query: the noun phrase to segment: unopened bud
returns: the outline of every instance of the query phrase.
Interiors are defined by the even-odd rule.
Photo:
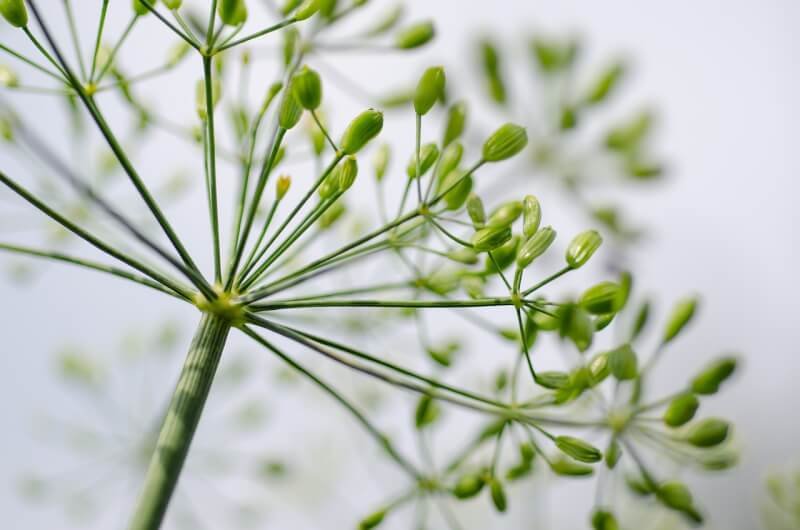
[[[383,521],[387,513],[385,509],[382,509],[371,514],[366,517],[360,521],[358,526],[358,530],[371,530],[379,526]]]
[[[549,226],[546,226],[537,231],[536,233],[523,243],[519,250],[517,257],[517,266],[521,269],[528,267],[535,259],[543,254],[551,245],[556,237],[556,231]]]
[[[728,422],[717,418],[708,418],[693,425],[687,434],[686,440],[692,445],[703,448],[712,447],[718,445],[726,440],[729,434],[730,426]]]
[[[455,169],[444,176],[439,182],[438,189],[442,191],[449,190],[444,197],[445,202],[448,210],[457,210],[463,206],[469,195],[472,190],[473,182],[471,175],[465,175],[463,170]]]
[[[624,64],[617,62],[606,68],[594,82],[588,91],[584,99],[586,103],[595,104],[602,102],[607,98],[618,83],[624,73]]]
[[[503,227],[510,226],[522,213],[523,207],[521,202],[517,201],[509,201],[496,209],[490,216],[487,225],[494,227]]]
[[[446,175],[456,168],[458,167],[463,155],[463,145],[459,142],[454,142],[447,146],[442,153],[441,159],[437,167],[436,172],[437,178]]]
[[[338,192],[342,193],[351,187],[355,181],[358,171],[358,167],[356,158],[352,156],[348,156],[344,160],[336,169],[337,173],[337,178]]]
[[[584,292],[581,298],[580,303],[586,310],[595,315],[603,315],[617,312],[621,309],[623,300],[623,293],[620,285],[613,282],[606,281],[597,284],[591,287]]]
[[[340,142],[340,147],[343,152],[351,155],[356,153],[362,148],[372,139],[379,134],[383,126],[383,114],[373,109],[368,109],[360,114],[351,121],[344,133]]]
[[[309,18],[315,14],[320,9],[319,0],[304,0],[300,5],[295,12],[294,16],[295,20],[301,21]]]
[[[695,395],[691,393],[685,393],[671,400],[664,414],[664,423],[671,427],[679,427],[689,422],[694,416],[699,406],[699,401]]]
[[[277,181],[276,186],[276,194],[277,200],[281,200],[285,196],[289,189],[291,184],[291,177],[288,175],[280,175]]]
[[[244,23],[248,16],[248,10],[244,0],[219,0],[217,6],[218,15],[224,24],[232,26],[237,26]]]
[[[625,344],[609,352],[609,364],[611,372],[618,380],[622,381],[634,379],[638,373],[638,360],[636,354],[629,344]]]
[[[692,391],[698,394],[705,395],[713,394],[717,392],[722,382],[732,375],[736,368],[737,360],[731,356],[714,361],[709,365],[692,380],[691,387]]]
[[[28,15],[24,0],[0,0],[0,15],[9,23],[13,26],[20,28],[27,26],[28,22]]]
[[[289,90],[283,95],[278,112],[278,118],[279,126],[285,130],[289,130],[296,126],[302,115],[303,109],[297,99],[293,94],[292,87],[289,87]]]
[[[145,15],[150,12],[148,8],[142,0],[132,0],[132,7],[136,16],[141,16]]]
[[[179,9],[182,5],[183,0],[162,0],[164,4],[168,9],[173,10]]]
[[[479,493],[485,484],[485,482],[482,476],[478,474],[467,474],[460,477],[453,488],[452,492],[455,497],[459,499],[465,499],[473,497]]]
[[[571,268],[576,269],[584,265],[591,257],[600,246],[602,242],[602,238],[598,232],[594,230],[589,230],[579,234],[573,239],[568,247],[566,255],[566,261]]]
[[[528,238],[537,232],[541,221],[541,207],[537,197],[528,194],[523,200],[523,235]]]
[[[591,476],[594,472],[593,467],[563,458],[559,458],[552,461],[550,465],[551,470],[558,475],[578,477],[583,476]]]
[[[511,229],[507,227],[488,227],[477,231],[473,236],[471,242],[475,251],[479,252],[490,251],[499,247],[511,239],[512,235]]]
[[[447,146],[453,141],[459,138],[462,134],[464,130],[467,118],[467,105],[464,101],[459,101],[450,106],[448,110],[447,118],[443,140],[443,145]]]
[[[466,203],[466,210],[475,228],[478,229],[483,228],[486,220],[486,216],[483,204],[479,196],[474,193],[470,193]]]
[[[697,299],[693,297],[680,300],[673,308],[667,321],[663,337],[662,342],[666,343],[674,339],[685,327],[692,319],[696,310],[697,304]]]
[[[299,104],[304,108],[308,110],[315,110],[320,106],[322,95],[322,85],[319,73],[305,66],[293,77],[292,84],[292,91]]]
[[[420,175],[425,175],[439,157],[439,150],[435,143],[424,144],[420,149],[419,156]],[[417,177],[417,158],[416,153],[410,157],[407,167],[407,174],[409,178],[413,179]]]
[[[591,522],[593,530],[620,530],[615,516],[611,512],[599,509],[592,514]]]
[[[528,140],[526,130],[521,126],[511,123],[506,123],[498,129],[485,141],[482,151],[482,157],[484,161],[491,162],[495,162],[505,160],[514,156],[520,152],[526,147]]]
[[[558,390],[567,388],[570,386],[571,380],[570,376],[567,372],[551,371],[537,373],[535,381],[541,386],[548,389]]]
[[[599,461],[603,458],[601,451],[590,444],[578,438],[567,436],[559,436],[555,438],[555,445],[563,452],[575,460],[586,463],[594,463]]]
[[[499,512],[505,512],[507,508],[507,499],[502,484],[499,480],[492,478],[490,481],[490,492],[493,503]]]
[[[435,29],[432,21],[424,21],[409,26],[401,30],[395,37],[395,46],[400,49],[413,49],[427,44],[435,35]]]
[[[443,97],[446,80],[444,69],[440,66],[428,68],[421,77],[416,88],[413,104],[416,113],[421,116],[427,114],[436,102],[438,100]]]

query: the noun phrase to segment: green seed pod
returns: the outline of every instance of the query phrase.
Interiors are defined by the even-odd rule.
[[[458,167],[463,155],[463,145],[459,142],[453,142],[446,147],[443,152],[440,160],[436,169],[436,176],[438,180]]]
[[[425,21],[413,24],[399,31],[395,38],[395,47],[399,49],[411,49],[423,46],[435,37],[435,28],[433,22],[429,21]]]
[[[620,458],[622,452],[619,444],[617,441],[616,437],[612,437],[606,450],[604,457],[606,465],[609,469],[614,469]]]
[[[569,436],[557,436],[555,439],[555,445],[563,452],[575,460],[586,463],[594,463],[602,460],[602,452],[590,444],[580,439]]]
[[[514,262],[519,247],[520,239],[518,236],[513,236],[510,240],[498,248],[492,251],[491,257],[486,256],[485,269],[488,274],[493,274],[506,269]]]
[[[559,390],[568,388],[571,383],[571,378],[569,374],[565,372],[551,371],[537,373],[535,382],[546,389]]]
[[[428,395],[422,395],[419,400],[415,412],[415,427],[420,430],[433,423],[434,423],[439,416],[440,410],[435,401]]]
[[[507,96],[507,92],[506,87],[501,75],[499,55],[496,46],[489,39],[485,39],[480,42],[480,49],[483,69],[486,79],[486,85],[488,89],[490,97],[497,103],[502,104],[506,102]]]
[[[605,144],[611,150],[622,152],[632,152],[636,151],[651,129],[654,119],[652,112],[644,110],[637,113],[631,120],[611,129],[606,135]]]
[[[320,8],[320,4],[319,0],[304,0],[299,6],[295,12],[294,19],[298,21],[306,20],[315,14]]]
[[[303,109],[295,96],[294,96],[290,87],[289,91],[283,95],[278,112],[278,118],[279,126],[285,130],[289,130],[295,127],[299,122],[303,112]]]
[[[552,461],[550,465],[551,470],[558,475],[575,477],[588,476],[592,475],[594,471],[593,467],[562,458],[559,458]]]
[[[737,362],[736,358],[731,357],[727,357],[716,360],[709,365],[692,380],[691,385],[692,391],[698,394],[705,395],[710,395],[715,393],[719,390],[719,386],[735,371]]]
[[[262,112],[266,111],[266,110],[283,87],[283,84],[280,82],[275,82],[268,88],[267,93],[263,102],[262,101],[261,110]]]
[[[559,126],[562,131],[566,131],[574,129],[578,123],[578,115],[577,111],[575,107],[570,105],[564,105],[561,109],[559,121]]]
[[[521,202],[517,201],[510,201],[497,208],[490,216],[487,225],[491,227],[509,227],[522,213],[523,207]]]
[[[291,85],[294,96],[302,107],[308,110],[315,110],[319,107],[322,97],[322,84],[319,74],[305,65],[293,78]]]
[[[608,358],[609,356],[607,352],[605,352],[594,355],[587,365],[589,372],[591,386],[595,386],[601,382],[610,375],[610,367]]]
[[[541,207],[537,197],[528,194],[523,200],[523,233],[526,238],[529,238],[536,233],[539,228],[541,220]]]
[[[368,109],[360,114],[352,120],[343,134],[339,145],[342,151],[346,154],[352,155],[356,153],[368,143],[372,139],[379,134],[383,126],[383,114],[373,109]]]
[[[444,197],[445,202],[448,210],[457,210],[463,206],[467,199],[473,187],[473,180],[471,176],[464,176],[466,172],[456,169],[446,175],[439,183],[438,189],[442,191],[450,189]]]
[[[464,130],[467,118],[467,104],[463,101],[459,101],[450,106],[448,110],[447,119],[443,137],[443,145],[447,146],[452,142],[460,137]]]
[[[217,11],[220,18],[224,24],[232,26],[237,26],[244,23],[247,20],[248,12],[245,0],[219,0],[217,7]]]
[[[512,235],[511,229],[506,227],[487,227],[476,232],[473,236],[471,240],[473,248],[476,252],[482,252],[494,250],[507,242],[511,239]]]
[[[529,266],[535,259],[543,254],[552,244],[556,237],[556,231],[549,225],[538,230],[535,234],[522,244],[517,255],[517,267],[523,269]]]
[[[605,510],[597,509],[593,514],[591,518],[591,522],[593,530],[619,530],[619,526],[615,517],[611,512]]]
[[[280,8],[280,13],[285,16],[289,14],[292,11],[299,5],[302,0],[285,0]]]
[[[355,181],[358,171],[358,167],[356,158],[352,156],[347,156],[341,164],[338,165],[336,169],[337,173],[337,182],[338,192],[342,193],[349,189]]]
[[[444,69],[440,66],[428,68],[421,77],[417,85],[413,102],[414,107],[416,114],[422,116],[427,114],[436,102],[438,100],[443,97],[446,80]]]
[[[645,300],[642,304],[636,314],[631,332],[631,342],[635,340],[639,336],[649,320],[650,308],[650,302]]]
[[[439,150],[435,143],[429,143],[421,146],[419,156],[420,169],[421,175],[425,175],[439,157]],[[416,178],[417,164],[416,153],[411,156],[406,169],[407,174],[410,179]]]
[[[602,242],[602,238],[598,232],[594,230],[589,230],[579,234],[572,240],[567,249],[566,258],[567,264],[573,269],[579,268],[586,263],[600,246]]]
[[[0,0],[0,15],[10,24],[15,27],[20,28],[27,26],[28,22],[28,15],[24,0]]]
[[[597,284],[591,287],[584,292],[581,298],[580,303],[586,310],[595,315],[603,315],[611,313],[615,313],[621,309],[623,300],[621,286],[613,282],[606,281]]]
[[[331,18],[335,13],[338,4],[338,0],[319,0],[319,11],[322,16],[326,18]]]
[[[503,486],[501,482],[493,478],[490,481],[490,492],[492,500],[496,508],[500,512],[505,512],[507,508],[507,501]]]
[[[371,514],[366,517],[360,521],[358,526],[358,530],[370,530],[375,528],[379,526],[383,521],[387,513],[386,509],[382,509]]]
[[[132,0],[132,7],[136,16],[141,16],[145,15],[149,13],[148,7],[144,4],[142,0]],[[149,0],[152,2],[153,0]]]
[[[448,258],[457,262],[468,265],[473,265],[478,262],[478,258],[475,252],[468,248],[460,248],[447,253]]]
[[[692,495],[688,488],[682,483],[676,481],[664,482],[659,486],[656,492],[659,499],[668,507],[681,511],[692,507],[693,503]]]
[[[333,205],[328,208],[318,221],[320,230],[324,230],[329,228],[335,224],[346,212],[346,205],[341,201],[336,201]]]
[[[730,428],[730,424],[726,421],[716,418],[707,418],[693,425],[687,434],[687,442],[697,447],[706,448],[718,445],[726,440],[728,436]]]
[[[466,203],[466,210],[475,228],[480,229],[484,227],[486,219],[486,216],[482,201],[478,195],[474,193],[470,193]]]
[[[477,495],[485,485],[485,482],[482,476],[478,474],[466,474],[459,478],[452,490],[454,496],[459,499],[465,499],[473,497]]]
[[[671,341],[681,332],[694,316],[698,302],[696,298],[692,297],[679,300],[673,308],[666,325],[662,341],[665,344]]]
[[[332,171],[321,183],[317,191],[321,199],[327,199],[333,196],[338,191],[339,181],[339,172],[337,171],[338,167]]]
[[[15,71],[5,65],[0,65],[0,86],[8,87],[11,88],[19,86],[19,78]]]
[[[373,158],[373,165],[375,177],[378,182],[382,181],[385,175],[391,159],[391,150],[388,144],[384,143],[377,149]]]
[[[484,297],[484,291],[485,281],[481,276],[475,275],[464,275],[461,279],[461,287],[470,298],[477,299]]]
[[[666,425],[670,427],[679,427],[689,422],[695,415],[700,403],[696,396],[690,392],[676,397],[669,404],[664,414],[663,420]]]
[[[636,354],[628,343],[621,346],[609,352],[609,362],[610,370],[614,377],[621,381],[634,379],[638,373],[638,362]]]
[[[508,122],[499,128],[485,141],[482,151],[482,157],[485,162],[495,162],[505,160],[514,156],[523,150],[526,146],[528,142],[527,132],[523,127]]]
[[[277,200],[281,200],[285,196],[289,189],[291,185],[291,177],[288,175],[280,175],[277,181],[276,186],[276,194]]]
[[[611,92],[617,85],[625,71],[625,66],[620,61],[611,65],[603,71],[597,79],[593,82],[584,98],[585,103],[592,105],[599,103],[607,99]]]
[[[631,492],[639,496],[644,497],[651,495],[654,491],[652,487],[648,482],[641,478],[629,475],[625,477],[626,486],[628,487]]]
[[[162,0],[164,4],[167,8],[171,10],[175,10],[179,9],[182,5],[183,0]]]

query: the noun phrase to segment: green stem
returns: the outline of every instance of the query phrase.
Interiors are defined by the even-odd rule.
[[[291,18],[269,27],[242,38],[226,44],[215,49],[214,54],[257,38],[280,29],[296,22],[297,19]]]
[[[72,42],[79,66],[80,71],[83,79],[87,79],[87,73],[82,54],[82,52],[74,16],[70,0],[66,0],[64,3],[68,21],[69,31]]]
[[[100,48],[104,29],[107,11],[110,0],[103,0],[99,22],[95,42],[94,51],[93,51],[91,67],[89,78],[89,82],[93,81],[96,71],[98,53]]]
[[[508,305],[515,305],[510,297],[504,298],[492,298],[473,300],[435,300],[431,301],[403,300],[327,300],[271,302],[267,304],[253,304],[250,308],[255,312],[285,309],[331,307],[373,307],[396,308],[439,308],[462,307],[478,307]]]
[[[206,314],[202,318],[190,348],[159,434],[155,449],[145,477],[144,486],[133,517],[128,530],[152,530],[160,527],[177,483],[211,386],[231,326],[229,322],[211,314]]]
[[[214,100],[211,63],[211,57],[203,57],[203,62],[207,131],[205,136],[207,145],[207,185],[208,203],[212,232],[215,279],[216,283],[221,283],[221,256],[219,222],[217,193],[215,132],[214,115]]]

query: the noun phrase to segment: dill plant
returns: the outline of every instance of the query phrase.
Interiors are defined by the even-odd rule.
[[[446,100],[446,72],[441,66],[427,68],[406,100],[414,118],[414,148],[404,172],[391,171],[392,148],[384,143],[374,152],[373,172],[379,188],[398,173],[404,182],[394,204],[378,201],[377,223],[311,259],[304,257],[311,241],[347,212],[344,201],[366,164],[363,156],[384,127],[381,110],[368,107],[339,132],[325,124],[323,78],[309,64],[316,53],[365,47],[402,51],[423,46],[435,36],[432,22],[420,22],[398,28],[401,13],[396,9],[361,33],[357,43],[322,41],[334,26],[362,10],[365,1],[290,0],[275,10],[277,21],[252,32],[246,0],[210,0],[199,15],[178,0],[133,0],[130,22],[111,48],[102,46],[107,13],[121,5],[100,0],[91,56],[83,57],[69,0],[66,20],[76,58],[71,60],[51,29],[57,18],[38,0],[0,0],[0,14],[30,40],[30,50],[1,49],[58,84],[45,90],[67,98],[93,122],[160,235],[129,215],[129,203],[108,200],[102,190],[56,153],[12,103],[2,100],[4,135],[23,147],[128,237],[115,243],[57,209],[56,199],[32,191],[13,176],[0,171],[0,181],[15,194],[74,235],[116,261],[114,265],[20,243],[2,243],[1,250],[60,261],[114,275],[195,306],[202,315],[162,421],[139,498],[129,529],[159,528],[164,520],[230,333],[241,332],[321,388],[355,417],[385,453],[409,478],[409,487],[359,523],[359,529],[377,528],[394,510],[419,499],[464,501],[485,492],[498,512],[509,510],[506,484],[526,478],[539,460],[557,476],[576,478],[615,471],[624,463],[632,490],[699,524],[704,519],[688,488],[671,476],[663,476],[646,462],[640,444],[665,457],[711,469],[727,468],[734,460],[727,448],[730,424],[718,418],[693,419],[703,397],[714,394],[735,369],[735,357],[725,357],[702,370],[674,394],[651,399],[647,391],[651,368],[694,316],[696,300],[686,298],[671,312],[653,353],[641,364],[635,343],[650,316],[646,304],[625,321],[633,281],[629,274],[591,286],[579,297],[555,300],[543,296],[543,289],[586,264],[602,244],[602,236],[591,228],[569,239],[563,264],[550,273],[530,278],[556,239],[556,229],[542,224],[544,207],[533,194],[486,208],[477,187],[497,167],[528,147],[528,130],[514,123],[499,124],[477,150],[460,143],[468,121],[465,103],[448,106],[438,140],[423,143],[438,109]],[[198,211],[208,211],[211,270],[201,270],[199,257],[188,249],[108,120],[101,94],[118,90],[145,128],[161,120],[133,95],[132,86],[160,76],[190,56],[200,61],[202,78],[195,87],[198,126],[189,131],[201,144],[206,201]],[[413,315],[424,355],[447,368],[457,347],[434,348],[425,342],[420,313],[450,310],[507,341],[512,366],[498,375],[491,395],[418,371],[290,320],[297,311],[387,311],[391,318]],[[439,470],[428,458],[415,463],[352,401],[290,353],[297,349],[308,350],[363,375],[419,395],[413,421],[421,436],[436,424],[443,406],[460,407],[486,418],[484,426],[466,446],[450,451],[448,464]],[[238,147],[226,155],[222,149],[218,106],[228,98],[223,74],[232,53],[269,38],[281,39],[284,70],[255,108],[241,103],[230,111]],[[137,76],[123,75],[115,60],[128,35],[143,17],[155,17],[160,28],[174,36],[179,46],[166,64]],[[310,119],[313,150],[318,170],[305,185],[275,170],[297,138],[295,134],[304,115]],[[580,354],[567,371],[537,369],[537,335],[553,334]],[[600,482],[590,525],[603,530],[619,528],[614,508]],[[219,170],[224,166],[238,172],[230,216],[222,215]],[[569,50],[536,47],[541,68],[556,70],[571,62]],[[358,266],[380,255],[389,261],[378,284],[361,281]],[[487,47],[484,62],[494,99],[503,102],[496,52]],[[608,327],[620,329],[614,349],[587,354],[599,334]],[[613,68],[581,104],[602,101],[619,73]],[[559,110],[560,129],[571,129],[578,111],[569,102]],[[26,90],[12,69],[3,68],[0,80],[10,90]],[[507,325],[489,324],[485,313],[502,309]],[[519,453],[513,466],[505,470],[504,445]],[[317,282],[351,271],[330,290]],[[458,529],[457,516],[443,508],[446,524]],[[657,171],[635,169],[634,175],[653,176]],[[489,460],[480,452],[490,446]]]

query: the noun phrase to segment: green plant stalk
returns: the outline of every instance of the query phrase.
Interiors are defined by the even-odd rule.
[[[210,313],[203,316],[191,345],[160,431],[159,437],[146,474],[142,491],[129,530],[152,530],[160,527],[179,477],[209,392],[231,325],[229,321]]]

